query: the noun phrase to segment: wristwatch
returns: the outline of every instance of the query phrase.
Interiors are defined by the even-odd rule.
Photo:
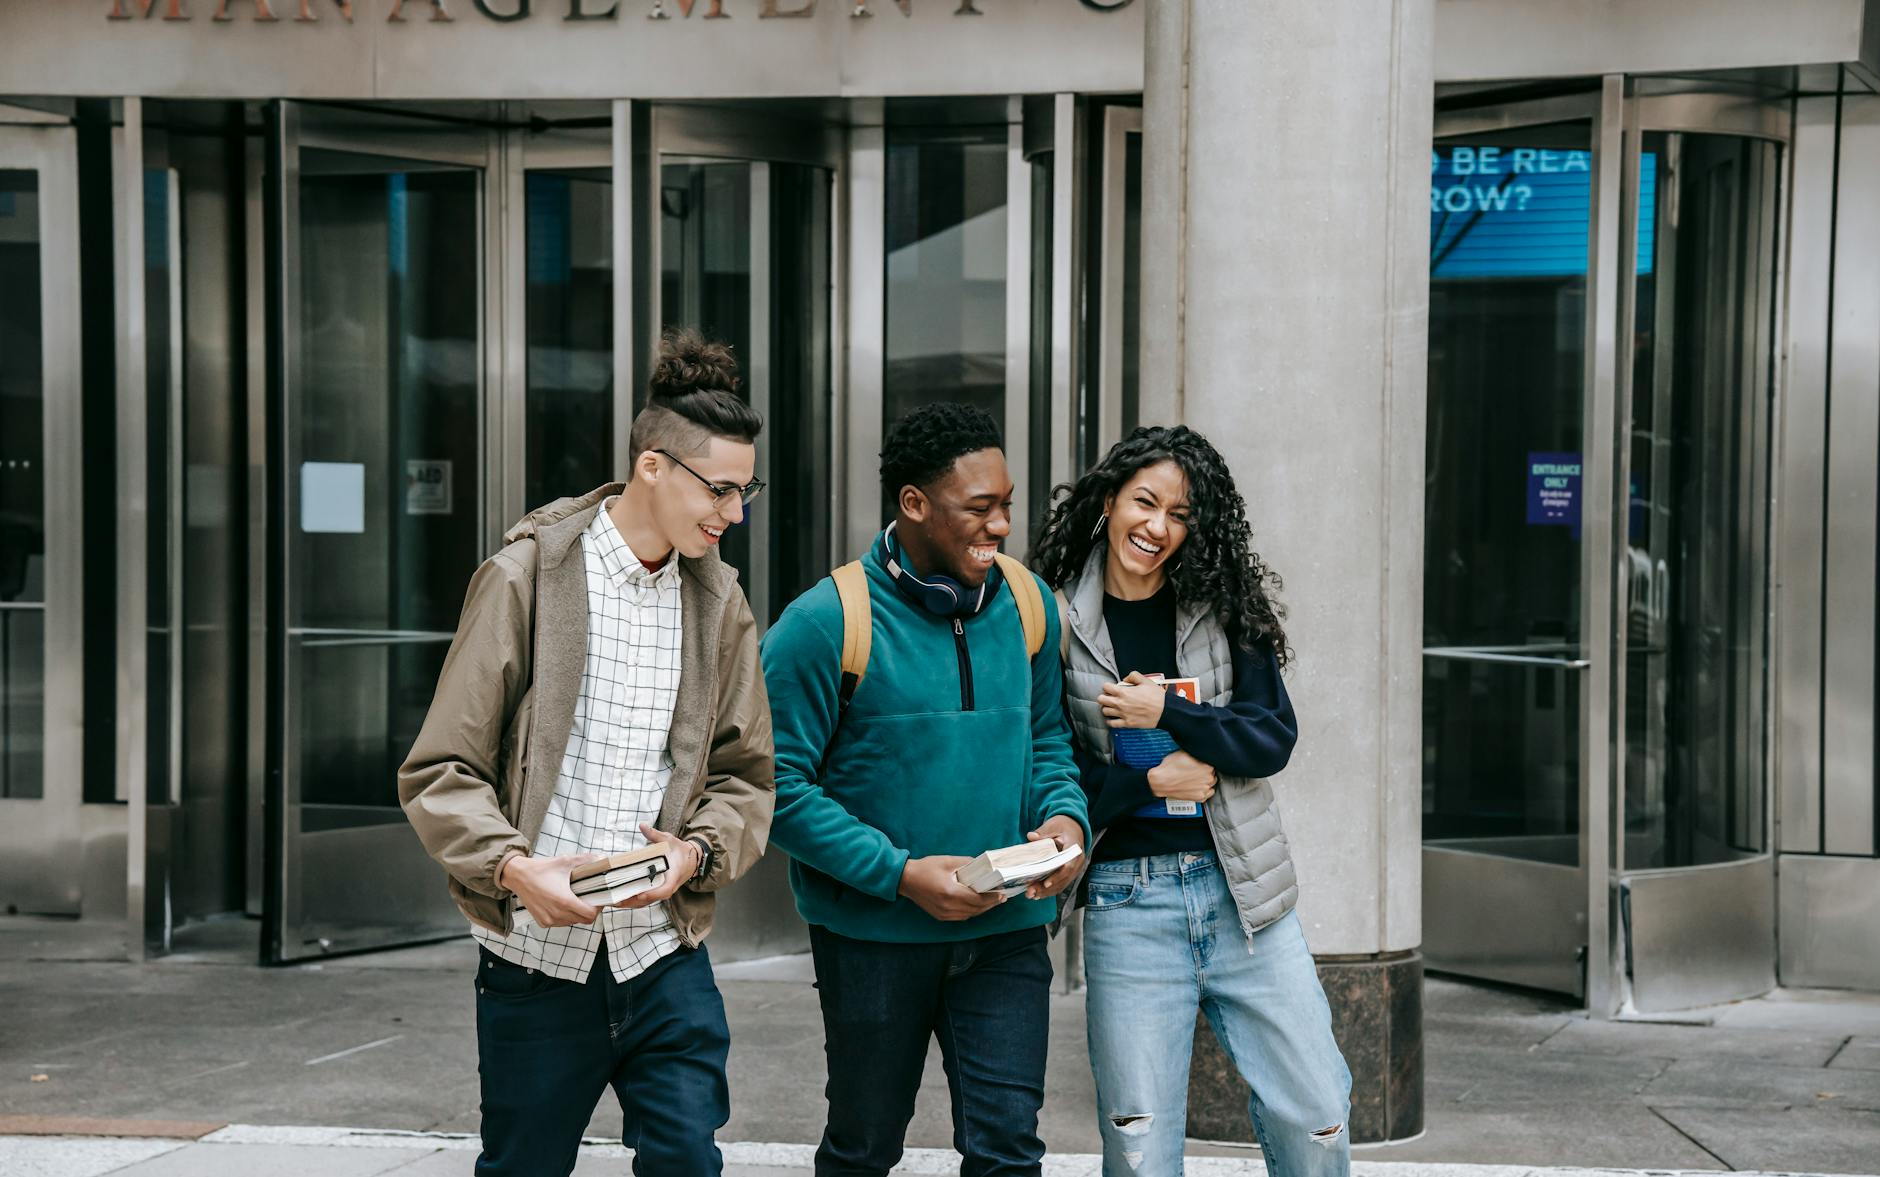
[[[688,882],[698,881],[709,876],[713,862],[713,852],[708,842],[700,836],[691,836],[686,840],[697,847],[700,853],[698,866]]]

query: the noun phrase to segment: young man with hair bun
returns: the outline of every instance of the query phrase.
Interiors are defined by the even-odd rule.
[[[475,574],[425,723],[397,779],[402,806],[429,853],[438,861],[479,945],[476,994],[483,1149],[474,1170],[485,1177],[571,1173],[582,1134],[603,1092],[612,1085],[624,1112],[624,1140],[642,1177],[715,1177],[723,1166],[713,1135],[729,1118],[727,1021],[703,942],[712,924],[715,892],[743,875],[765,850],[774,805],[771,725],[752,611],[717,545],[763,486],[753,475],[761,417],[737,396],[737,367],[728,349],[687,330],[664,337],[647,407],[633,421],[627,479],[528,514]],[[571,892],[570,872],[581,864],[653,843],[665,845],[672,868],[655,887],[613,907],[595,908]]]
[[[912,412],[889,432],[881,458],[883,484],[893,493],[895,518],[859,564],[866,588],[847,578],[847,591],[866,599],[872,645],[865,673],[843,670],[847,606],[833,576],[786,609],[764,640],[764,665],[776,719],[777,785],[776,844],[791,856],[790,876],[798,910],[808,923],[826,1035],[828,1121],[814,1164],[819,1177],[887,1174],[900,1158],[930,1041],[939,1040],[952,1097],[956,1147],[974,1177],[1039,1174],[1044,1148],[1037,1134],[1046,1062],[1051,971],[1046,942],[1057,894],[1076,877],[1074,861],[1009,899],[964,887],[954,873],[979,853],[1031,840],[1083,847],[1089,832],[1062,701],[1058,616],[1048,590],[1029,572],[1010,564],[1030,585],[1007,583],[997,555],[1010,530],[1013,488],[995,423],[979,408],[935,403]],[[1018,598],[1022,588],[1035,607],[1028,628]]]

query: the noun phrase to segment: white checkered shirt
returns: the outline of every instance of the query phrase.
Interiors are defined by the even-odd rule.
[[[647,844],[638,827],[657,818],[673,768],[667,742],[681,675],[681,593],[675,552],[658,572],[648,572],[631,552],[609,516],[610,497],[582,536],[589,610],[587,651],[569,740],[533,856],[550,857],[581,852],[615,853]],[[472,932],[481,944],[505,960],[567,980],[585,982],[604,939],[615,979],[625,982],[680,946],[663,902],[639,909],[605,908],[593,925],[541,928],[520,915],[508,937],[475,926]]]

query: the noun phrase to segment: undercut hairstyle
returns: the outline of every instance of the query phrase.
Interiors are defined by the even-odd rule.
[[[895,498],[906,485],[924,489],[949,473],[959,458],[981,450],[1003,448],[1000,432],[992,417],[980,408],[960,403],[938,402],[919,407],[898,420],[888,432],[880,455],[882,484]]]
[[[645,408],[635,417],[630,434],[630,461],[636,462],[645,451],[663,449],[683,458],[703,454],[714,437],[752,444],[764,428],[762,416],[736,393],[740,384],[738,363],[727,345],[709,340],[692,328],[668,328],[662,336],[657,360],[649,384],[650,397]]]
[[[1064,588],[1084,570],[1094,548],[1108,543],[1106,504],[1144,468],[1167,460],[1177,463],[1187,481],[1190,513],[1187,537],[1167,572],[1179,604],[1211,611],[1233,641],[1259,656],[1268,648],[1283,669],[1293,660],[1283,622],[1286,612],[1278,597],[1284,584],[1254,548],[1245,504],[1225,460],[1203,435],[1185,426],[1144,427],[1112,447],[1102,460],[1073,484],[1059,485],[1053,492],[1054,503],[1037,533],[1027,563],[1055,590]]]

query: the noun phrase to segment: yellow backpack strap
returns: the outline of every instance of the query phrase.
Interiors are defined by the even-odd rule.
[[[841,655],[841,680],[838,697],[839,713],[846,710],[868,666],[872,642],[872,610],[865,569],[860,561],[853,561],[834,570],[832,574],[843,611],[843,637]]]
[[[1029,657],[1035,657],[1044,645],[1047,629],[1043,600],[1037,581],[1026,567],[1015,558],[1001,552],[994,556],[1012,590],[1023,628]]]

